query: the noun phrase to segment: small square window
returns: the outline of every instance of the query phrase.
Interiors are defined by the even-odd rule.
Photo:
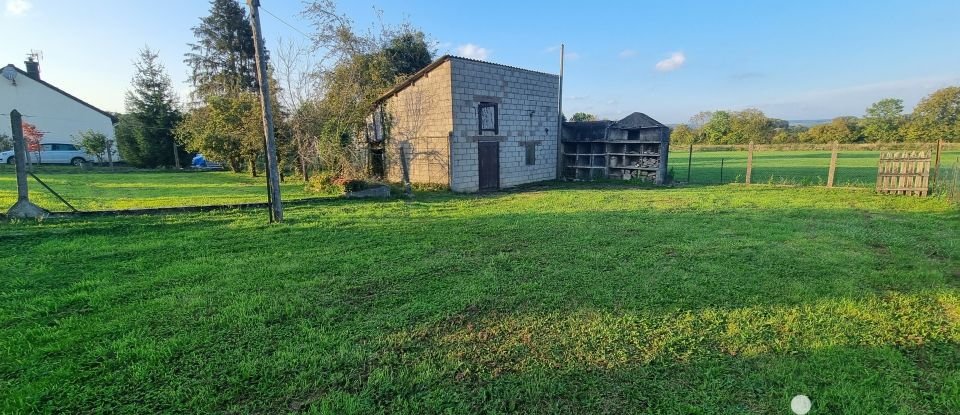
[[[498,116],[498,103],[481,102],[478,106],[478,119],[479,133],[481,136],[485,132],[490,132],[495,135],[499,135]]]
[[[536,143],[526,143],[525,165],[536,165]]]

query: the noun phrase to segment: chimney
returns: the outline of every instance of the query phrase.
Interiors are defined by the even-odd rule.
[[[39,81],[40,77],[39,62],[31,56],[24,63],[26,67],[26,71],[28,76],[34,79]]]

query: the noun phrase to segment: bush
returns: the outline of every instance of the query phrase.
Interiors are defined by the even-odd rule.
[[[326,194],[344,194],[347,188],[329,172],[319,172],[310,177],[306,184],[306,190],[317,193]]]
[[[13,148],[13,143],[12,139],[8,135],[1,133],[0,134],[0,152],[5,151],[12,150]]]
[[[73,137],[74,139],[84,151],[97,157],[97,161],[102,164],[104,156],[110,151],[109,147],[110,145],[109,141],[105,135],[101,133],[92,130],[88,130]]]

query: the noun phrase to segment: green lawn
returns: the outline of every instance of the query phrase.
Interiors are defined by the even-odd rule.
[[[754,155],[752,178],[753,183],[824,185],[827,179],[831,155],[831,151],[756,151]],[[690,171],[690,182],[698,184],[743,183],[746,171],[747,151],[694,151]],[[880,155],[880,151],[840,151],[838,158],[835,185],[840,186],[874,187],[876,182],[877,163]],[[689,153],[685,151],[675,151],[670,153],[669,165],[673,171],[675,180],[686,182],[687,178]],[[949,166],[960,162],[960,151],[943,151],[941,169],[945,172]],[[723,163],[723,170],[721,179],[721,159]]]
[[[943,199],[876,196],[867,190],[723,186],[647,190],[599,184],[566,184],[484,196],[420,195],[414,200],[385,202],[340,200],[288,208],[285,224],[267,225],[260,210],[0,224],[0,412],[153,412],[504,413],[787,413],[794,394],[810,395],[815,414],[858,413],[960,414],[960,214]]]
[[[67,167],[43,165],[36,169],[35,174],[79,210],[103,210],[235,204],[266,201],[266,186],[264,177],[252,178],[248,175],[225,172],[183,172],[118,168],[116,172],[106,168],[84,171],[72,166]],[[17,197],[15,171],[12,166],[0,165],[0,209],[5,210],[15,202]],[[58,200],[33,179],[28,177],[31,201],[51,211],[69,211],[68,207]],[[287,200],[319,196],[305,192],[303,182],[288,179],[281,187],[283,198]]]

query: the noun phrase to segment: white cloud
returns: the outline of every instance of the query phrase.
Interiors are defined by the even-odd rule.
[[[625,49],[619,53],[619,57],[623,59],[637,56],[637,51],[632,49]]]
[[[564,55],[565,59],[570,60],[577,60],[581,57],[578,53],[574,52],[565,52]]]
[[[19,16],[25,14],[28,10],[32,8],[32,3],[27,0],[6,0],[6,14],[15,16]]]
[[[553,45],[555,46],[550,46],[544,49],[543,52],[546,53],[551,53],[559,51],[561,46],[559,45]]]
[[[469,43],[462,45],[458,46],[456,50],[458,55],[467,58],[475,59],[480,60],[486,60],[490,56],[491,52],[490,50],[471,43]]]
[[[667,72],[672,71],[678,69],[683,66],[686,60],[686,55],[682,52],[673,52],[669,58],[659,61],[655,66],[658,71]]]

